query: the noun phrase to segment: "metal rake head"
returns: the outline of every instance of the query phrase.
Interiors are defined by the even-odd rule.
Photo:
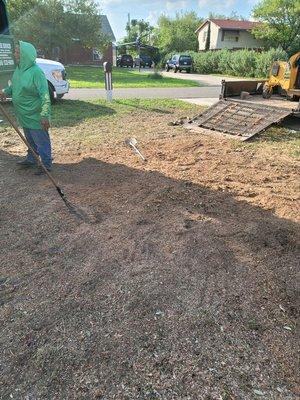
[[[126,145],[130,146],[137,155],[138,155],[145,163],[146,159],[141,153],[136,146],[137,146],[138,143],[136,139],[134,138],[128,138],[124,141]]]
[[[129,145],[130,146],[136,146],[138,143],[136,139],[134,138],[128,138],[126,139],[125,140],[125,144]]]

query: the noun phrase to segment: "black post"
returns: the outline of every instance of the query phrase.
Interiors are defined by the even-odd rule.
[[[139,43],[138,47],[138,51],[139,63],[139,73],[141,70],[141,53],[140,55],[141,51],[141,47]]]
[[[107,101],[111,102],[113,99],[113,93],[112,74],[112,63],[108,62],[104,62],[103,65],[104,70],[105,86],[107,98]]]

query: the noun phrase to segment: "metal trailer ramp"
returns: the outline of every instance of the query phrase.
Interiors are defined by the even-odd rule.
[[[268,80],[252,80],[244,81],[246,80],[236,81],[230,81],[222,80],[221,83],[222,85],[221,90],[220,99],[228,98],[229,97],[240,96],[242,91],[245,91],[252,95],[261,95],[263,91],[263,89],[264,83]]]
[[[283,119],[289,115],[293,114],[293,110],[264,105],[241,100],[223,99],[189,121],[184,125],[186,129],[195,130],[196,132],[200,128],[205,128],[228,137],[243,141],[245,141],[249,139],[260,132],[264,131],[266,128],[275,123],[279,123]]]

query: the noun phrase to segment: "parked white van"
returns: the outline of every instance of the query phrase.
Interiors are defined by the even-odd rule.
[[[69,83],[66,77],[66,73],[64,65],[56,61],[41,58],[37,58],[36,61],[37,65],[44,71],[46,78],[48,82],[49,90],[50,97],[52,102],[56,99],[61,99],[69,90]]]

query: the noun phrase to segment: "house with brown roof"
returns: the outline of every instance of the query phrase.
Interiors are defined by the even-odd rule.
[[[82,45],[79,40],[74,39],[74,43],[68,48],[64,50],[64,51],[58,48],[53,49],[57,52],[53,56],[54,59],[61,60],[64,64],[77,65],[103,65],[103,62],[108,61],[112,64],[116,52],[114,43],[116,39],[108,19],[106,15],[99,15],[99,22],[101,26],[101,30],[108,40],[107,46],[102,53],[99,50],[91,48],[87,48]]]
[[[252,49],[259,50],[263,48],[263,42],[260,40],[255,38],[252,32],[253,28],[257,26],[257,22],[242,20],[216,19],[206,19],[195,32],[198,35],[199,51],[212,50],[229,49],[234,50],[247,48],[248,49]]]

